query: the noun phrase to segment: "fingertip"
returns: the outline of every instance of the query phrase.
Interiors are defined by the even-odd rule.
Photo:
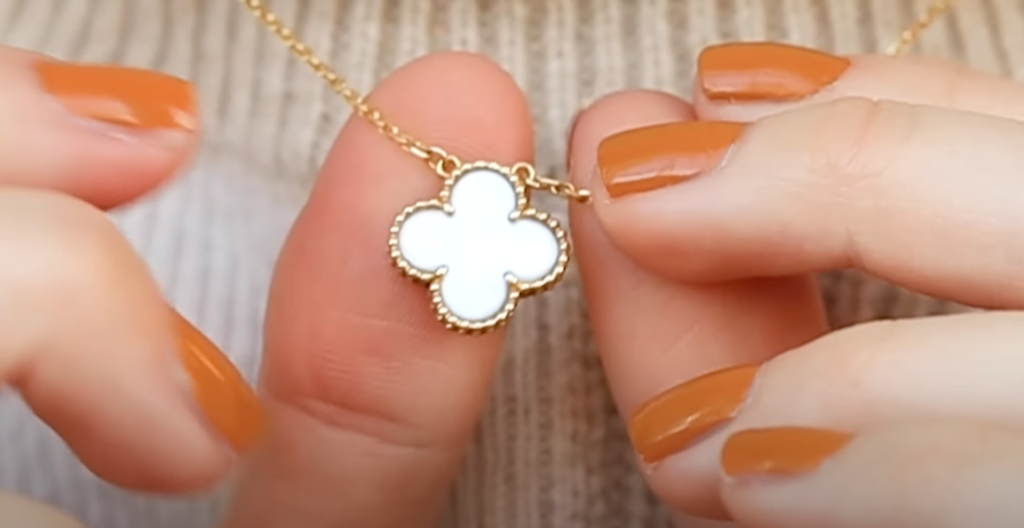
[[[1024,519],[1024,511],[1014,485],[1024,474],[1024,442],[1018,432],[993,422],[946,419],[905,421],[863,429],[855,433],[799,427],[778,427],[744,432],[729,448],[727,472],[736,473],[724,479],[721,494],[735,520],[742,526],[812,528],[825,526],[946,527],[975,526],[1020,526]]]
[[[532,159],[533,145],[533,131],[530,106],[526,96],[510,73],[486,56],[470,52],[446,51],[427,55],[410,62],[385,79],[369,94],[368,101],[382,110],[384,118],[411,136],[430,143],[467,160],[478,158],[508,164]],[[391,143],[374,130],[373,143]],[[423,163],[404,153],[413,163]]]
[[[68,138],[68,165],[79,166],[78,170],[68,168],[61,172],[54,172],[54,179],[35,179],[29,184],[52,188],[70,194],[90,203],[101,209],[107,210],[128,204],[163,187],[182,174],[192,161],[200,141],[198,132],[158,131],[103,138]]]
[[[416,333],[418,339],[448,339],[451,334],[438,324],[422,287],[402,278],[390,261],[387,240],[395,215],[414,202],[434,197],[443,183],[426,163],[358,114],[347,123],[329,153],[310,198],[288,240],[275,279],[279,285],[299,281],[304,286],[296,289],[274,288],[274,292],[290,297],[305,290],[309,274],[320,274],[338,289],[309,291],[300,302],[318,306],[315,313],[322,313],[322,307],[345,304],[328,292],[373,290],[373,298],[346,306],[385,321],[400,321],[402,329]],[[468,163],[479,160],[510,164],[534,159],[532,118],[528,100],[511,75],[496,63],[482,55],[463,52],[439,52],[416,59],[386,77],[368,96],[369,103],[380,112],[383,120],[398,127],[401,133],[426,145],[439,147]],[[356,247],[362,254],[362,265],[345,269],[322,267],[346,260]],[[279,319],[272,313],[267,322],[275,330]],[[285,340],[301,339],[289,333]],[[284,314],[280,321],[291,321],[291,317]],[[281,328],[301,328],[288,323]]]
[[[70,429],[65,422],[57,431],[72,447],[76,456],[88,470],[101,479],[122,489],[148,493],[167,493],[171,494],[203,492],[215,488],[228,473],[237,458],[228,445],[210,442],[216,433],[190,425],[177,430],[174,438],[189,440],[170,447],[161,441],[147,443],[139,438],[143,433],[130,430],[146,427],[140,423],[127,425],[124,429],[90,432],[84,427]],[[183,420],[165,418],[166,422],[187,423]],[[203,419],[196,415],[196,422]],[[123,441],[131,437],[130,442]]]
[[[779,62],[763,57],[759,61],[757,51],[748,52],[741,46],[733,46],[751,69],[728,72],[728,76],[739,85],[745,84],[740,79],[766,80],[762,88],[784,78],[792,80],[810,75],[826,82],[796,97],[780,97],[770,91],[759,93],[742,93],[738,97],[708,96],[699,72],[693,87],[692,96],[695,111],[700,120],[753,122],[770,116],[804,107],[851,97],[863,97],[873,100],[888,101],[961,110],[1019,120],[1024,119],[1024,92],[1019,83],[1000,75],[973,70],[966,66],[949,60],[929,57],[898,57],[865,54],[839,57],[833,56],[831,60],[844,64],[841,74],[820,76],[821,72],[806,61],[796,60]],[[825,55],[813,50],[800,51],[820,57]],[[774,46],[755,45],[754,48]],[[786,72],[790,68],[795,68],[795,72]]]
[[[632,129],[669,123],[686,122],[696,120],[694,108],[688,101],[668,93],[654,90],[630,90],[611,94],[597,100],[579,115],[570,140],[570,178],[578,185],[591,189],[595,198],[591,205],[584,207],[576,206],[572,208],[574,237],[577,241],[581,269],[585,271],[591,262],[608,262],[613,252],[616,259],[628,259],[636,262],[639,255],[626,243],[633,235],[635,223],[608,212],[608,191],[602,179],[599,164],[600,151],[606,139]]]
[[[170,179],[186,165],[198,147],[200,135],[198,96],[192,83],[158,72],[124,67],[68,63],[27,51],[0,47],[0,75],[5,81],[0,88],[0,116],[21,126],[0,129],[0,182],[27,187],[48,188],[72,195],[105,209],[133,200]]]
[[[175,361],[173,353],[151,345],[133,354],[123,354],[124,348],[120,343],[110,342],[115,357],[105,359],[118,362],[118,366],[89,364],[89,360],[68,357],[67,353],[48,349],[49,357],[40,357],[27,366],[20,378],[12,380],[36,415],[55,431],[89,470],[103,480],[121,488],[147,492],[172,493],[201,491],[215,486],[229,469],[236,456],[222,431],[218,430],[196,392],[194,383]],[[84,345],[82,352],[94,358],[103,352]],[[163,341],[161,333],[147,338],[152,343]],[[144,307],[136,307],[141,311],[150,311]]]
[[[596,168],[598,145],[606,138],[616,133],[636,127],[666,122],[689,121],[697,118],[694,107],[685,100],[666,92],[654,90],[637,89],[617,92],[599,98],[577,116],[570,137],[570,156],[571,176],[577,185],[591,185]]]

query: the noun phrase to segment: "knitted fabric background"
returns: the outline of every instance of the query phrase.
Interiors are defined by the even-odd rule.
[[[182,179],[158,195],[115,214],[181,311],[212,335],[252,379],[258,367],[263,306],[275,254],[314,177],[317,167],[349,112],[342,102],[280,46],[235,0],[0,0],[0,42],[71,59],[123,63],[160,69],[197,81],[203,95],[207,129],[205,153]],[[506,67],[530,94],[536,122],[539,167],[551,175],[561,170],[567,126],[577,109],[597,96],[626,87],[647,87],[683,93],[690,90],[696,53],[705,45],[728,40],[774,39],[845,53],[882,51],[928,2],[921,0],[275,0],[270,3],[313,46],[363,89],[408,60],[432,50],[457,49],[483,52]],[[624,429],[609,398],[590,337],[577,279],[572,275],[565,286],[526,305],[514,325],[490,406],[453,496],[444,526],[502,528],[616,528],[664,526],[668,522],[636,471]],[[224,500],[219,496],[172,500],[131,495],[102,484],[79,465],[55,435],[36,422],[16,398],[7,397],[0,406],[0,485],[48,500],[83,517],[91,526],[107,528],[212,528]],[[981,70],[1024,76],[1024,0],[961,0],[958,10],[931,30],[914,52],[960,60]],[[862,275],[843,273],[824,277],[832,319],[837,326],[872,318],[949,312],[962,308],[904,292]],[[565,204],[547,201],[561,213]]]

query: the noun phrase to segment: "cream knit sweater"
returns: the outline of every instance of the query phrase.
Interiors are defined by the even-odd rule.
[[[72,59],[117,62],[156,68],[196,80],[203,93],[208,131],[205,154],[177,184],[147,201],[115,215],[153,267],[174,303],[221,344],[251,377],[258,369],[261,317],[274,256],[310,185],[318,164],[349,111],[314,77],[298,64],[233,0],[0,0],[0,42]],[[484,52],[508,68],[532,96],[537,127],[539,164],[547,173],[560,169],[567,125],[575,111],[593,97],[626,87],[648,87],[685,93],[691,84],[695,54],[703,45],[730,39],[776,39],[843,52],[880,52],[927,2],[923,0],[276,0],[271,3],[312,45],[332,59],[360,87],[367,87],[403,62],[429,51],[452,48]],[[589,334],[577,279],[572,275],[567,286],[529,305],[517,319],[491,403],[454,494],[444,526],[502,528],[647,528],[666,525],[666,518],[635,471],[625,433],[607,394]],[[15,397],[0,403],[0,485],[48,500],[79,515],[96,528],[212,528],[223,501],[218,496],[171,500],[131,495],[102,484],[77,463],[58,439],[31,417]],[[958,11],[931,31],[915,51],[965,61],[980,69],[1024,76],[1024,0],[962,0]],[[841,274],[825,277],[833,320],[838,326],[873,317],[918,315],[959,309],[953,306],[905,293],[860,275]]]

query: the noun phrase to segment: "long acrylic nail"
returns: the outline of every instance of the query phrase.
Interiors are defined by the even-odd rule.
[[[725,474],[734,477],[763,475],[798,475],[815,471],[826,461],[846,446],[853,436],[844,432],[798,427],[780,427],[775,428],[748,430],[736,433],[727,440],[722,450],[721,465]]]
[[[777,43],[762,42],[758,43],[735,43],[712,46],[704,49],[698,60],[698,72],[701,89],[707,98],[714,100],[737,101],[789,101],[801,99],[816,93],[835,82],[850,66],[849,59],[807,48]]]
[[[255,393],[232,362],[218,347],[181,315],[174,310],[173,314],[180,343],[180,353],[182,361],[191,379],[195,396],[209,423],[227,442],[236,451],[245,451],[255,443],[265,431],[266,422],[263,408]]]
[[[608,193],[611,198],[649,191],[686,181],[718,166],[734,143],[738,140],[747,125],[733,122],[693,121],[656,125],[627,131],[610,136],[602,141],[598,148],[598,162],[603,182]]]
[[[634,415],[630,423],[630,432],[634,447],[645,463],[655,463],[684,450],[700,437],[714,428],[733,419],[746,402],[750,388],[753,384],[759,370],[759,366],[743,366],[713,372],[674,387],[650,400]]]
[[[153,71],[117,66],[85,65],[54,61],[40,61],[36,68],[43,89],[58,99],[69,111],[83,118],[131,128],[146,129],[165,129],[191,131],[197,128],[197,103],[193,85],[185,80]]]

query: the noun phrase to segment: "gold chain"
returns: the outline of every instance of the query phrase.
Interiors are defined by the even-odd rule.
[[[439,147],[425,144],[402,130],[383,116],[380,110],[368,104],[365,96],[351,86],[347,80],[315,54],[260,0],[240,0],[265,26],[277,36],[292,53],[305,63],[352,107],[355,113],[373,125],[402,149],[425,162],[442,178],[448,178],[462,166],[462,160]],[[534,166],[528,163],[517,163],[512,169],[529,187],[585,203],[590,200],[591,195],[588,190],[578,188],[569,182],[539,176]],[[888,55],[900,55],[919,40],[922,34],[937,20],[953,8],[954,0],[933,0],[926,11],[901,33],[897,41],[888,51]]]
[[[955,0],[933,0],[923,14],[911,24],[912,25],[900,33],[898,40],[889,48],[887,54],[894,56],[899,55],[905,52],[911,46],[918,41],[923,33],[935,22],[948,12],[954,7]]]
[[[240,0],[265,26],[277,36],[292,53],[305,63],[352,107],[356,114],[368,121],[405,151],[424,161],[442,178],[447,178],[462,166],[462,160],[437,146],[428,145],[401,130],[398,126],[385,119],[380,110],[368,104],[365,96],[351,86],[347,80],[313,53],[311,49],[297,38],[292,30],[283,24],[277,16],[260,0]],[[512,167],[512,171],[519,176],[528,187],[545,191],[582,202],[590,201],[590,192],[576,187],[571,183],[538,175],[532,164],[518,163]]]

